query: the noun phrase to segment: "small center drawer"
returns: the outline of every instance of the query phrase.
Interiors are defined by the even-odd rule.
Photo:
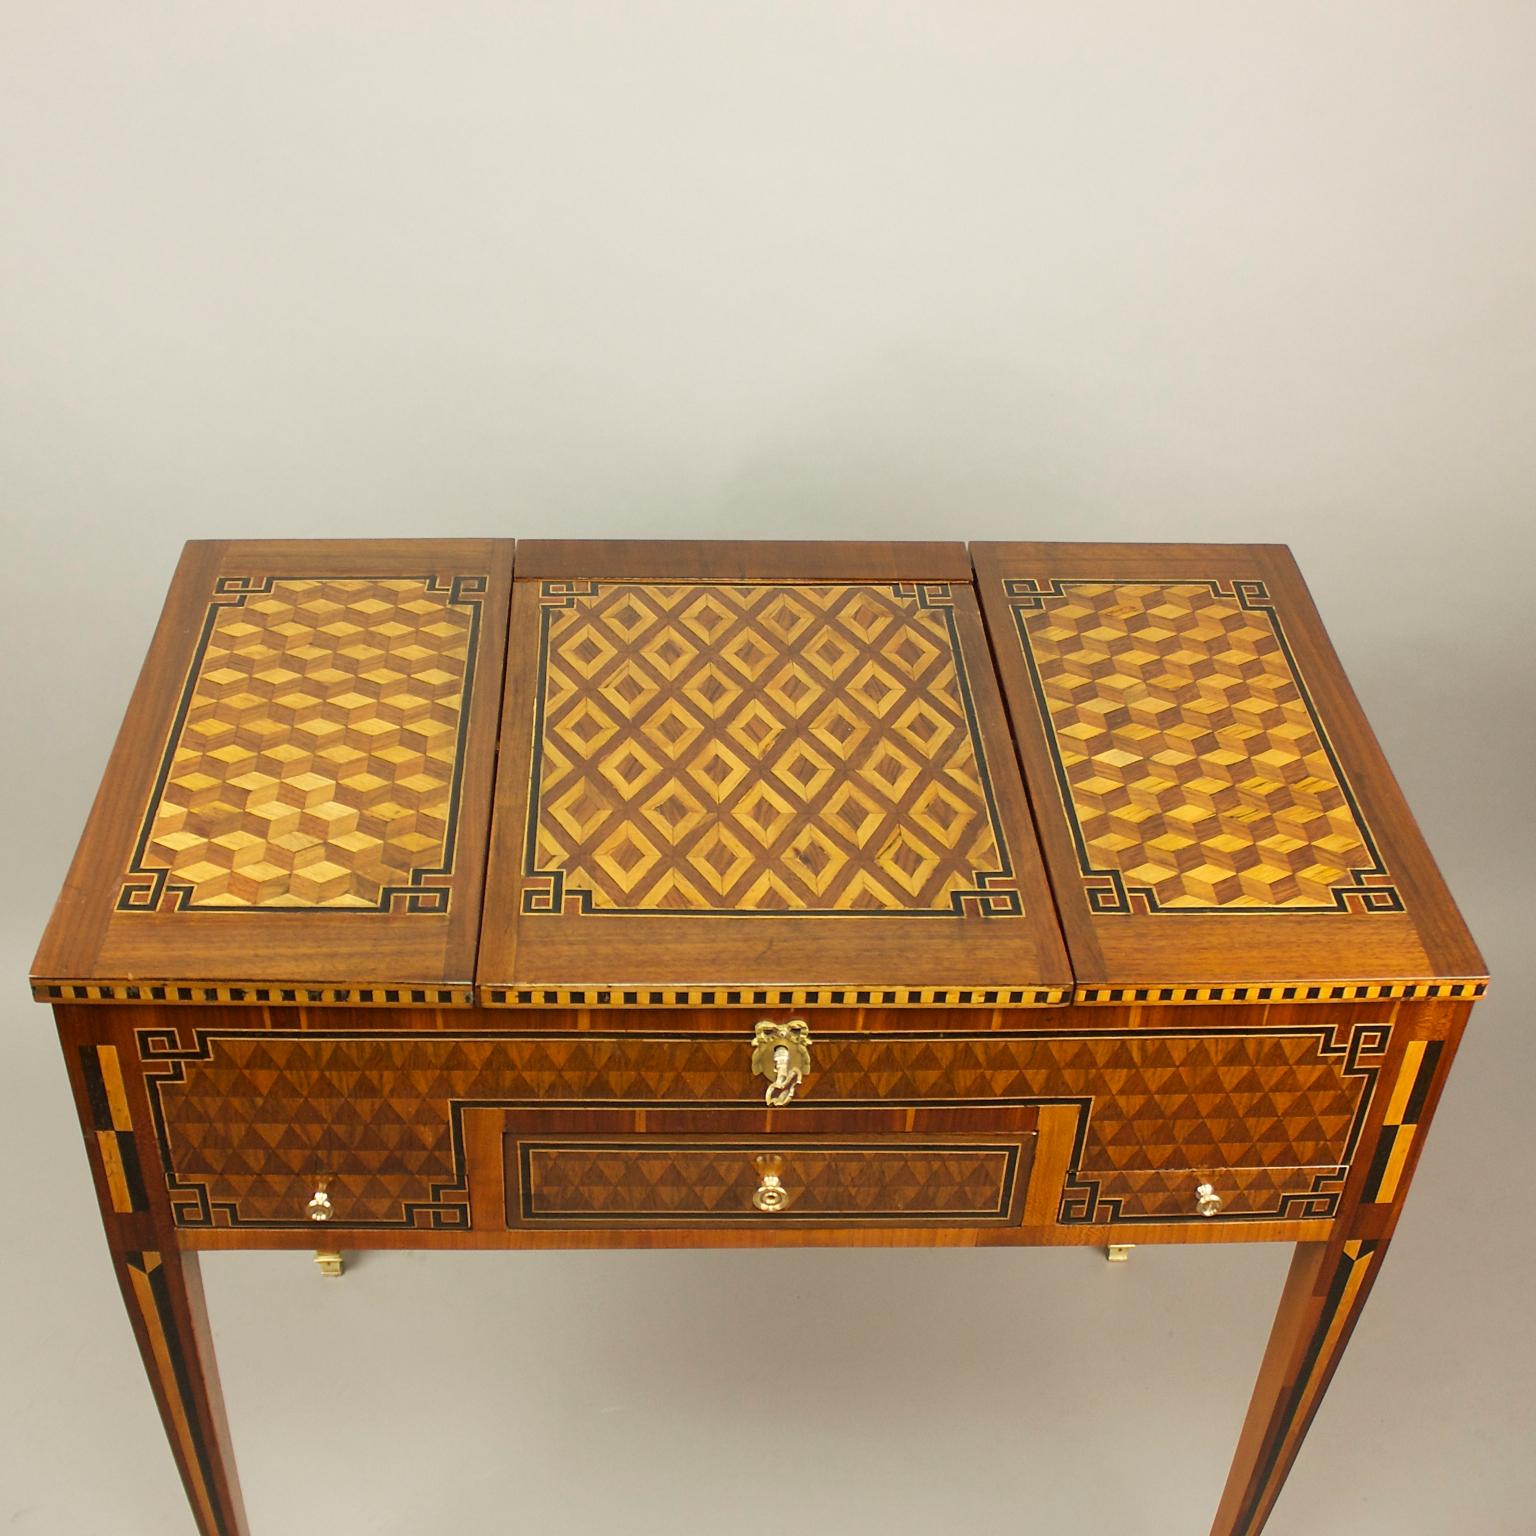
[[[1032,1141],[904,1138],[883,1144],[854,1140],[701,1139],[640,1142],[530,1139],[507,1136],[508,1225],[533,1226],[615,1222],[669,1225],[685,1223],[830,1221],[837,1224],[1017,1221]]]
[[[1034,1112],[1002,1110],[979,1129],[975,1112],[933,1112],[909,1117],[837,1114],[803,1113],[770,1117],[758,1112],[589,1115],[574,1129],[569,1115],[506,1113],[497,1127],[506,1224],[517,1229],[601,1227],[1018,1225],[1022,1217],[1036,1142]]]

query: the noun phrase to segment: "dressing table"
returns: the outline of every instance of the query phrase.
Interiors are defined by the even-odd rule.
[[[1212,1536],[1260,1532],[1379,1271],[1462,1031],[1487,975],[1352,693],[1289,553],[1277,546],[380,540],[194,543],[187,547],[31,979],[34,996],[53,1007],[115,1270],[199,1533],[247,1533],[199,1279],[199,1254],[224,1249],[312,1249],[332,1275],[348,1249],[658,1246],[1293,1243],[1295,1253]]]

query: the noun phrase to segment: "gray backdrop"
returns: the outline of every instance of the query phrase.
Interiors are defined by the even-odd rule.
[[[112,1280],[48,1013],[26,1001],[22,978],[88,805],[183,537],[428,534],[1285,540],[1293,545],[1374,724],[1497,976],[1450,1087],[1392,1258],[1270,1530],[1277,1536],[1533,1530],[1529,1178],[1532,667],[1529,581],[1536,468],[1536,201],[1532,195],[1536,10],[1524,3],[780,3],[104,4],[0,2],[0,505],[4,514],[6,819],[0,1384],[0,1525],[19,1536],[153,1536],[190,1528]],[[1121,1271],[1087,1251],[376,1256],[323,1283],[304,1254],[209,1258],[209,1298],[255,1531],[701,1533],[1007,1531],[1187,1536],[1207,1530],[1284,1270],[1284,1249],[1143,1250]]]

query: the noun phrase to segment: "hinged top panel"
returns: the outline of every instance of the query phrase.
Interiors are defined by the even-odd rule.
[[[1082,1001],[1189,1000],[1478,995],[1485,971],[1352,693],[1289,552],[1280,546],[980,544],[973,547],[977,576]]]
[[[483,1002],[494,1004],[873,1003],[1057,1004],[1069,993],[1069,977],[977,611],[957,545],[579,545],[536,544],[515,585],[491,869],[479,972]]]
[[[511,541],[399,541],[192,543],[187,545],[84,837],[34,965],[36,995],[52,1000],[470,1002],[480,904],[512,550]]]

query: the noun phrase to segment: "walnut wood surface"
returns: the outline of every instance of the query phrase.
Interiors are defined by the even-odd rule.
[[[467,984],[473,980],[512,549],[510,541],[194,542],[186,548],[76,858],[33,966],[37,982],[221,982]]]
[[[969,582],[972,566],[964,543],[911,541],[843,541],[523,540],[519,542],[517,580],[680,581],[772,581]]]
[[[549,579],[516,582],[487,903],[498,919],[483,931],[478,980],[487,1002],[580,989],[871,988],[930,1000],[970,988],[1016,989],[1020,1003],[1058,1002],[1071,983],[970,586],[938,580],[875,582],[890,563],[879,545],[861,567],[861,546],[840,550],[835,567],[866,579],[814,580],[825,554],[795,568],[801,580],[716,580],[710,546],[700,546],[696,582],[591,580],[576,545],[567,565],[534,561]],[[670,553],[635,545],[635,569],[666,569]]]
[[[1474,995],[1487,973],[1360,710],[1289,552],[1279,546],[984,544],[972,546],[979,587],[1082,999],[1112,999],[1127,988],[1232,988],[1277,983],[1350,983],[1440,987],[1437,995]]]

